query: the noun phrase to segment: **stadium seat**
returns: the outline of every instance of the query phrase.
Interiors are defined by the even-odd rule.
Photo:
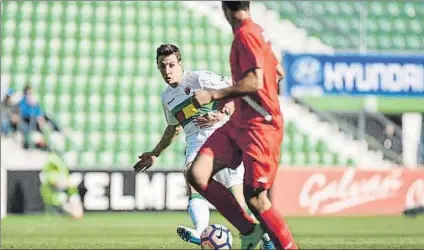
[[[270,9],[278,11],[282,19],[288,19],[294,22],[297,26],[306,30],[309,35],[318,37],[327,44],[337,49],[346,51],[359,50],[360,44],[361,21],[366,29],[368,50],[375,51],[383,50],[388,51],[416,52],[424,50],[424,38],[421,34],[422,30],[422,20],[424,20],[424,2],[392,1],[349,2],[347,1],[318,1],[314,2],[302,1],[264,1],[263,3]],[[412,40],[408,39],[412,36]]]
[[[156,67],[155,50],[162,43],[175,43],[181,48],[185,68],[208,69],[223,75],[230,75],[229,53],[233,35],[214,27],[208,20],[187,9],[179,2],[140,1],[128,2],[37,2],[3,1],[2,24],[2,74],[12,75],[11,86],[20,92],[26,84],[31,83],[45,111],[52,114],[62,127],[69,128],[71,140],[66,141],[64,159],[73,166],[81,168],[106,167],[131,167],[142,152],[150,150],[158,143],[166,126],[162,111],[161,94],[166,87]],[[325,35],[327,42],[347,46],[352,43],[352,37],[342,38],[333,36],[335,30],[357,35],[358,24],[356,4],[327,2],[323,5],[312,2],[268,1],[266,6],[279,10],[284,16],[302,24],[316,35]],[[282,166],[341,163],[340,156],[329,151],[322,141],[314,142],[299,130],[294,123],[287,121],[285,127],[285,138],[282,147],[281,162]],[[184,135],[180,135],[176,141],[158,160],[158,169],[183,169],[185,148]],[[420,49],[422,39],[417,33],[406,36],[384,32],[368,43],[378,46],[390,46],[392,41],[400,48],[408,47]],[[417,32],[422,32],[421,23],[400,19],[389,25],[407,30],[411,27]],[[383,25],[375,19],[375,33]],[[373,9],[379,9],[380,5],[372,4]],[[400,8],[397,4],[390,8]],[[303,11],[310,16],[302,16]],[[321,20],[316,23],[309,20]]]

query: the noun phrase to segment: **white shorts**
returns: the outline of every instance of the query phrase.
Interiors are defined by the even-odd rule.
[[[227,168],[223,169],[214,175],[212,178],[224,185],[227,189],[231,187],[239,184],[243,184],[244,174],[244,167],[242,163],[237,169],[233,169]],[[190,163],[193,162],[198,152],[206,140],[199,140],[199,138],[195,139],[188,138],[187,141],[186,151],[185,166]]]
[[[242,163],[237,169],[226,168],[221,170],[213,176],[213,180],[214,179],[222,184],[228,189],[236,185],[243,184],[244,174],[244,167]]]

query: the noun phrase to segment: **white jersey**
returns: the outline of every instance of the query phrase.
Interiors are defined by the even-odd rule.
[[[203,106],[197,109],[192,102],[193,92],[202,89],[221,89],[230,86],[231,78],[217,75],[209,71],[191,71],[185,70],[180,84],[174,88],[168,85],[162,96],[163,107],[167,123],[170,125],[176,125],[181,124],[185,132],[186,137],[185,166],[189,163],[193,161],[201,147],[208,138],[217,129],[225,124],[230,119],[228,118],[217,123],[211,127],[202,129],[196,126],[193,121],[195,117],[211,112],[216,112],[217,108],[215,102]],[[224,169],[215,174],[213,178],[224,185],[227,188],[243,183],[244,173],[244,168],[242,165],[235,170],[229,169]]]
[[[216,112],[216,101],[198,108],[195,107],[192,101],[193,93],[198,90],[205,89],[219,89],[228,87],[232,78],[220,76],[209,71],[193,71],[185,70],[180,84],[178,84],[175,88],[168,86],[162,95],[162,102],[166,120],[169,125],[176,125],[181,124],[186,135],[187,144],[189,143],[188,138],[192,138],[196,134],[203,137],[207,134],[212,134],[216,129],[220,127],[228,121],[228,119],[220,122],[209,128],[201,129],[195,125],[193,121],[195,117],[211,112]]]

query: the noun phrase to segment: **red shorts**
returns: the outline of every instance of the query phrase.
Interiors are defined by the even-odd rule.
[[[243,161],[245,169],[244,183],[255,188],[259,188],[270,189],[273,183],[279,164],[281,145],[283,137],[283,129],[276,130],[264,129],[242,129],[232,127],[227,123],[212,134],[201,148],[198,154],[204,154],[212,156],[218,161],[232,168],[237,168]]]

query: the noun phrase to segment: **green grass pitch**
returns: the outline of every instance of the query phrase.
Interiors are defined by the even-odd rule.
[[[74,220],[63,216],[45,217],[41,215],[8,216],[2,220],[1,241],[1,248],[30,249],[62,249],[66,248],[83,249],[93,249],[97,248],[108,249],[114,248],[127,249],[200,249],[200,247],[189,244],[180,240],[176,233],[177,225],[190,225],[188,214],[181,212],[158,213],[150,212],[138,213],[91,213],[81,220]],[[346,249],[350,248],[399,249],[424,249],[424,216],[413,218],[408,218],[400,217],[289,217],[287,220],[300,247],[304,249]],[[211,223],[219,223],[229,226],[233,233],[235,249],[239,248],[240,244],[237,231],[224,219],[218,214],[214,212],[211,218]]]

